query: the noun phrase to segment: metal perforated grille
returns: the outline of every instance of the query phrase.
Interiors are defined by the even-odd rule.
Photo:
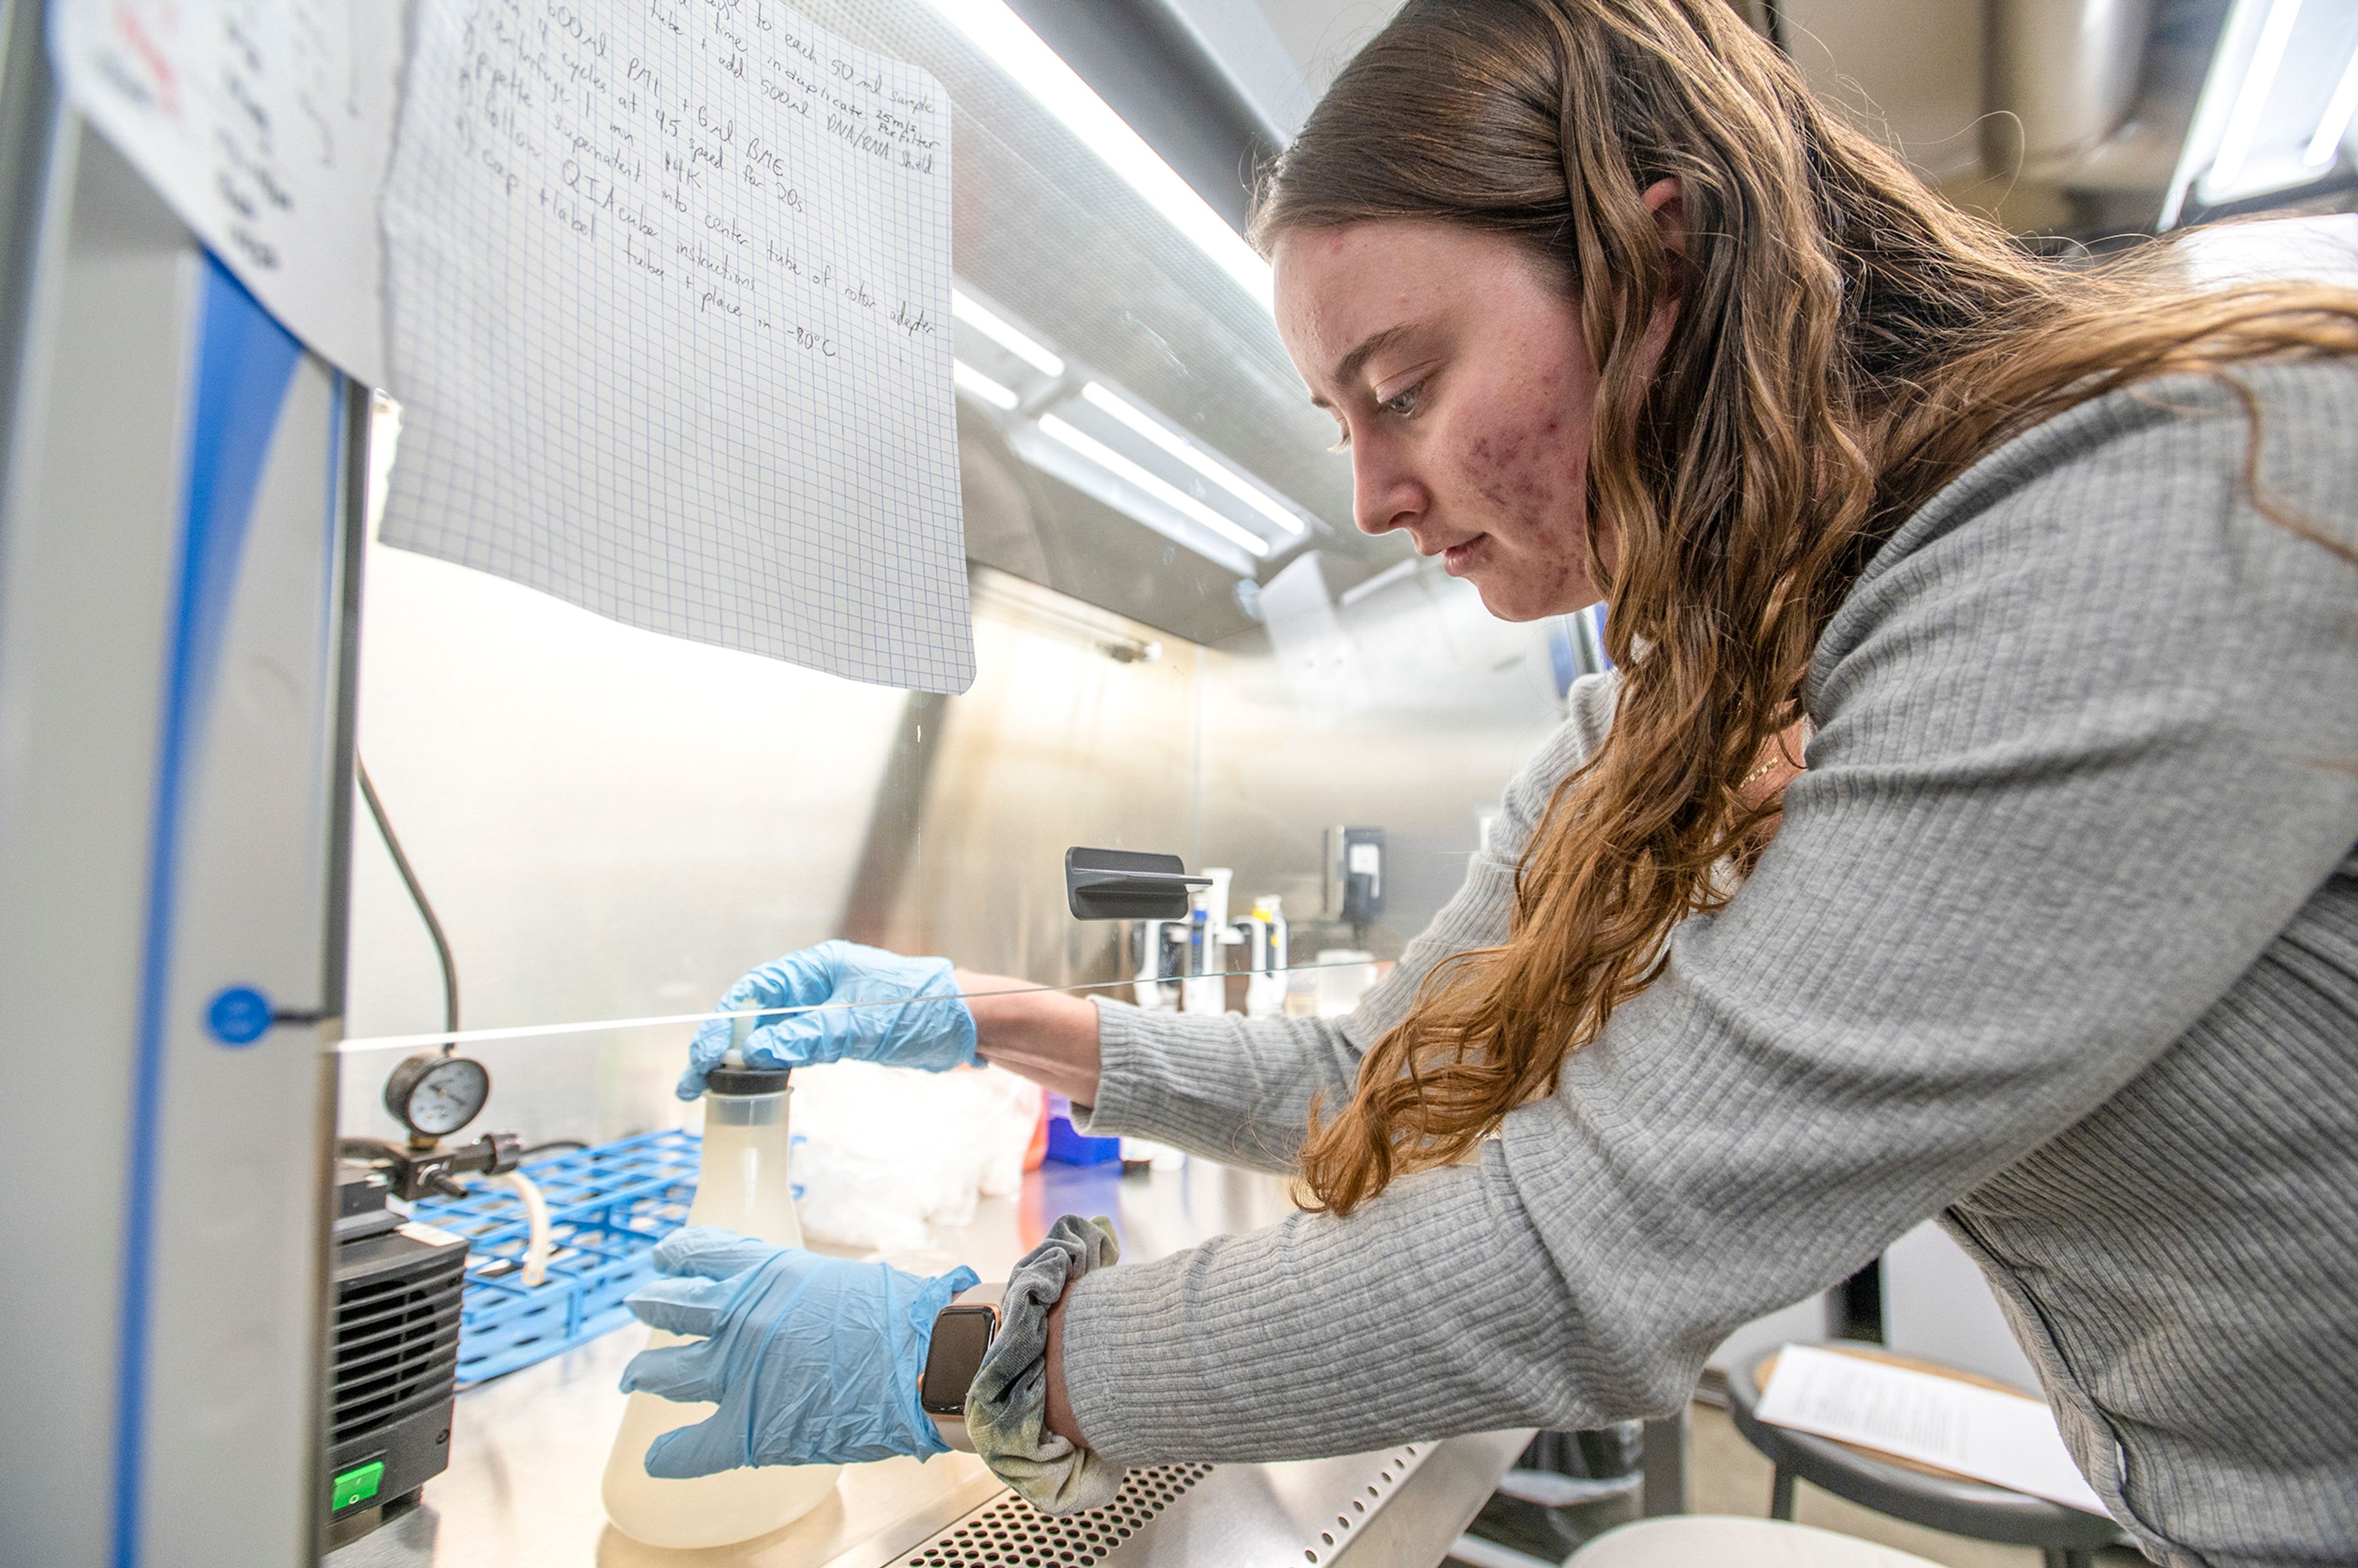
[[[1208,1465],[1174,1465],[1130,1470],[1113,1501],[1105,1508],[1061,1517],[1046,1516],[1022,1498],[1010,1495],[981,1509],[898,1562],[895,1568],[1090,1568],[1128,1540],[1212,1470]]]
[[[1306,1563],[1314,1566],[1337,1549],[1368,1515],[1371,1499],[1377,1509],[1406,1477],[1419,1451],[1418,1444],[1408,1444],[1390,1452],[1373,1481],[1365,1485],[1365,1498],[1347,1497],[1348,1511],[1336,1514],[1332,1528],[1317,1528],[1317,1540],[1303,1550]]]

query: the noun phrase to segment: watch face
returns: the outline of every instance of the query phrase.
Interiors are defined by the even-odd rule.
[[[997,1310],[987,1304],[946,1306],[936,1317],[921,1387],[921,1405],[931,1413],[947,1415],[963,1414],[967,1394],[995,1335]]]
[[[414,1130],[429,1137],[445,1137],[467,1124],[481,1111],[488,1098],[489,1072],[479,1063],[463,1057],[449,1057],[427,1066],[409,1087],[397,1114]]]

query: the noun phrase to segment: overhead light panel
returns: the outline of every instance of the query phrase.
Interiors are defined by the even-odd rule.
[[[2222,195],[2239,189],[2244,167],[2301,7],[2302,0],[2272,0],[2249,63],[2232,108],[2205,184]]]
[[[959,290],[952,289],[953,315],[1022,361],[1053,380],[1064,374],[1065,360]]]
[[[1293,535],[1301,535],[1308,531],[1302,518],[1270,492],[1228,467],[1199,443],[1172,430],[1150,414],[1094,380],[1084,386],[1083,398],[1216,483]]]
[[[1001,410],[1011,411],[1017,407],[1021,400],[1016,393],[962,362],[954,360],[954,384],[957,389]]]
[[[932,7],[1027,92],[1188,240],[1230,276],[1265,310],[1273,308],[1270,265],[1141,138],[1001,0],[931,0]]]
[[[1268,541],[1210,508],[1166,481],[1052,414],[1037,421],[1040,431],[1168,508],[1257,557],[1266,556],[1271,548]]]
[[[2227,208],[2250,211],[2258,199],[2289,199],[2340,174],[2345,161],[2340,156],[2358,109],[2358,5],[2349,0],[2231,0],[2157,225],[2162,231]]]
[[[2306,152],[2304,161],[2309,168],[2320,168],[2333,161],[2347,135],[2353,115],[2358,114],[2358,50],[2354,49]]]

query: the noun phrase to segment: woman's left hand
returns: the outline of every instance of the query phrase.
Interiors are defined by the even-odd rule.
[[[622,1390],[719,1406],[712,1417],[655,1438],[644,1459],[649,1476],[687,1479],[747,1465],[864,1462],[903,1454],[925,1457],[947,1448],[919,1403],[919,1385],[936,1315],[954,1295],[978,1282],[970,1268],[927,1279],[876,1263],[861,1263],[773,1246],[715,1227],[693,1226],[665,1238],[652,1254],[660,1278],[633,1293],[626,1303],[643,1322],[677,1335],[703,1336],[693,1343],[649,1348],[633,1358],[622,1376]]]

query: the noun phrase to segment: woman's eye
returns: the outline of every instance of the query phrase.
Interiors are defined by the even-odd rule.
[[[1398,418],[1413,417],[1419,410],[1423,385],[1420,383],[1374,405],[1379,413]],[[1348,425],[1338,418],[1339,438],[1328,450],[1336,453],[1347,452],[1351,445]]]

